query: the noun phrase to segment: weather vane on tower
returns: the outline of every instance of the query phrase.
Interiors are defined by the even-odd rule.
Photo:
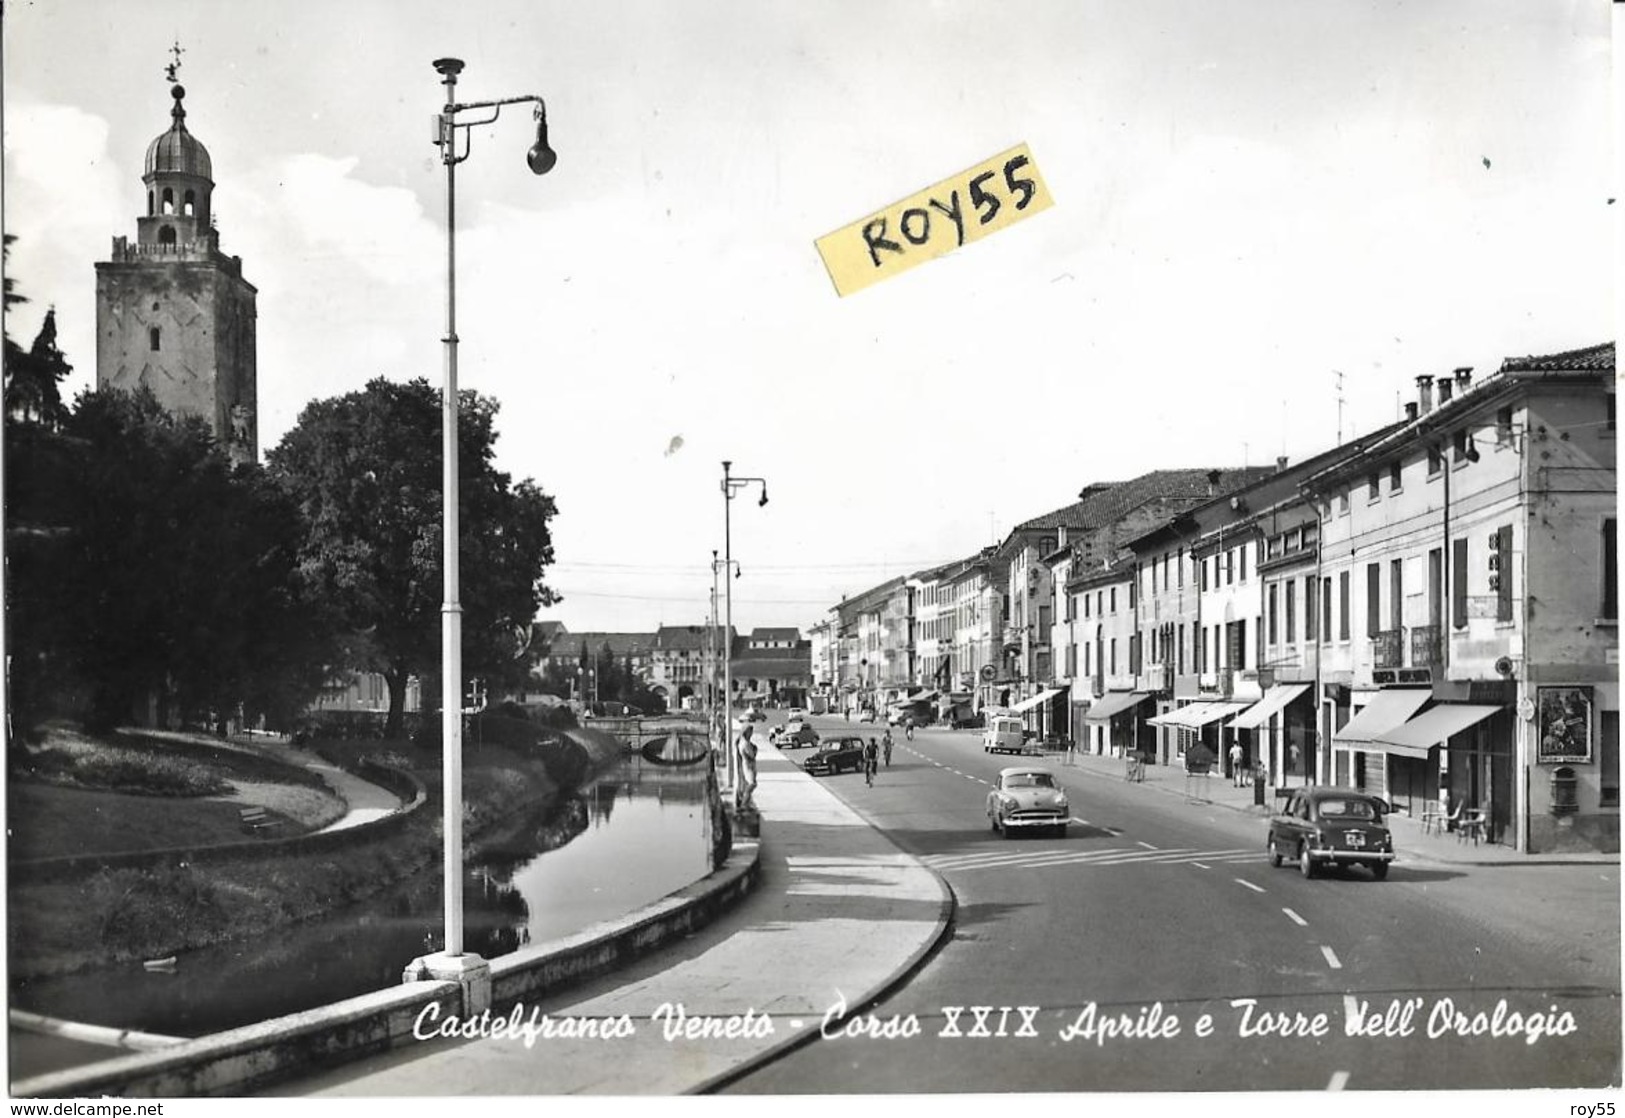
[[[181,56],[185,49],[180,47],[177,39],[169,51],[175,55],[175,60],[165,66],[166,78],[172,83],[178,81],[177,72],[181,65]]]

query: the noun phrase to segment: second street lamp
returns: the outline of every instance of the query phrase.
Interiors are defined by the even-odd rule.
[[[434,141],[447,172],[447,287],[443,398],[443,526],[442,685],[444,940],[442,951],[415,961],[407,973],[457,981],[464,987],[463,1014],[475,1014],[490,1005],[490,970],[479,956],[463,951],[462,724],[460,705],[462,661],[459,550],[458,456],[459,397],[457,377],[455,167],[468,156],[469,129],[496,121],[504,105],[526,103],[535,105],[536,141],[525,157],[532,172],[540,176],[553,168],[558,158],[548,143],[545,104],[540,96],[530,95],[461,104],[455,100],[456,83],[465,63],[452,57],[433,62],[445,88],[446,103],[435,119]],[[489,116],[460,122],[459,113],[489,109]]]

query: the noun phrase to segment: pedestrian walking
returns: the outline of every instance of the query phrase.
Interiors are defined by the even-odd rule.
[[[1234,786],[1242,786],[1244,779],[1243,768],[1242,768],[1244,753],[1240,741],[1233,741],[1229,751],[1229,757],[1232,770],[1232,781]]]
[[[914,737],[915,724],[912,715],[904,720],[904,724],[905,736],[907,740],[912,741]]]
[[[886,767],[890,767],[894,741],[890,728],[888,727],[883,736],[882,741],[883,758]]]
[[[878,762],[878,743],[874,737],[870,737],[864,748],[863,756],[866,785],[872,787],[877,774]]]

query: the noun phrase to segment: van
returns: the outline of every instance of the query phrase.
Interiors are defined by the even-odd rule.
[[[1021,753],[1025,751],[1025,728],[1021,718],[1009,716],[988,716],[983,737],[984,753]]]

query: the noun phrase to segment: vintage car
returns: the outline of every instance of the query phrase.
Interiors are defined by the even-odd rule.
[[[1070,817],[1070,808],[1065,792],[1059,785],[1053,773],[1046,768],[1034,766],[1020,766],[1001,769],[993,789],[987,796],[986,809],[992,830],[1009,836],[1013,830],[1032,828],[1048,828],[1057,836],[1064,837]]]
[[[1370,869],[1378,881],[1384,879],[1395,856],[1390,832],[1383,820],[1392,806],[1380,797],[1352,788],[1311,786],[1292,790],[1284,806],[1270,821],[1266,848],[1272,865],[1278,867],[1288,858],[1296,861],[1304,877],[1313,877],[1323,865],[1362,865]]]
[[[819,744],[818,751],[803,764],[804,771],[813,775],[832,775],[843,771],[860,772],[863,766],[864,739],[858,736],[845,736],[826,740]]]
[[[861,723],[874,723],[876,719],[875,711],[871,708],[865,708],[860,712],[857,720]]]
[[[776,732],[775,742],[780,748],[789,749],[799,748],[818,744],[820,736],[814,728],[799,719],[786,724],[781,731]]]

